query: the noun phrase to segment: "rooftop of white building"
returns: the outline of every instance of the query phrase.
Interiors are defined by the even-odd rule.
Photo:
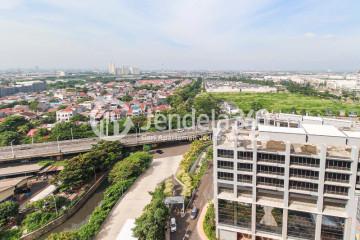
[[[311,135],[326,136],[345,137],[346,137],[344,133],[339,130],[339,129],[332,125],[326,125],[308,124],[302,124],[302,128],[304,129],[307,134]]]

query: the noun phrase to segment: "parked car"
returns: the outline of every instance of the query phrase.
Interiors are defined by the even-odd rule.
[[[194,207],[193,206],[190,217],[192,218],[190,219],[195,219],[197,217],[198,213],[198,208]]]
[[[176,219],[175,218],[171,218],[170,223],[170,231],[172,232],[176,232],[177,228],[176,223]]]
[[[184,132],[186,130],[184,129],[177,129],[177,132],[180,133]]]

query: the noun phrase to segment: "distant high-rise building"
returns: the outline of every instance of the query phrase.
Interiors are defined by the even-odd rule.
[[[127,75],[136,75],[140,74],[140,69],[136,67],[132,66],[127,66],[123,65],[120,67],[116,67],[116,65],[112,63],[108,65],[108,72],[111,74],[120,76]]]
[[[115,75],[116,73],[116,69],[115,64],[111,63],[110,63],[108,67],[108,71],[110,75],[111,74]]]
[[[130,67],[130,72],[132,75],[136,75],[140,74],[140,69],[136,67]]]

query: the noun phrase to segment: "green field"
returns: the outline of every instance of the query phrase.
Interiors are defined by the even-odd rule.
[[[347,103],[337,100],[323,99],[319,97],[310,96],[306,96],[298,94],[286,93],[216,93],[211,94],[218,99],[233,103],[245,112],[247,112],[251,109],[255,102],[259,103],[261,107],[269,111],[289,113],[294,111],[299,114],[305,113],[306,112],[312,115],[322,115],[330,110],[334,114],[338,115],[341,110],[343,110],[347,113],[352,112],[360,113],[360,104],[356,103]]]

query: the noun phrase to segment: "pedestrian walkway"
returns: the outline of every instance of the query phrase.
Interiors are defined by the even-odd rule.
[[[209,203],[207,203],[203,208],[201,211],[197,224],[197,230],[198,236],[201,238],[198,240],[208,240],[208,239],[204,231],[204,227],[203,225],[204,221],[208,206],[209,206]]]

